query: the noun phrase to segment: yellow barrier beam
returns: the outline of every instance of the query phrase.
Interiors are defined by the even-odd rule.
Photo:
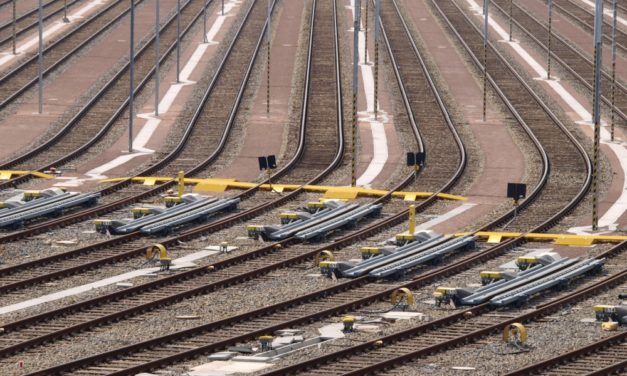
[[[324,193],[323,199],[339,199],[350,200],[359,197],[380,197],[390,192],[385,190],[371,189],[359,187],[343,187],[329,186],[307,185],[303,186],[295,184],[261,184],[260,189],[280,192],[297,190],[301,187],[307,191]],[[233,179],[226,179],[214,178],[208,179],[188,178],[184,178],[185,185],[195,185],[194,192],[223,192],[230,189],[249,189],[255,187],[257,183],[240,182]],[[392,196],[396,198],[401,198],[407,201],[414,201],[418,199],[425,199],[431,196],[433,192],[393,192]],[[153,185],[172,181],[175,178],[167,177],[133,177],[132,181],[141,183],[145,185]],[[461,201],[466,199],[464,196],[441,193],[436,196],[441,199]],[[101,183],[119,182],[129,178],[112,178],[110,179],[101,180]]]
[[[15,177],[30,174],[38,178],[51,179],[55,179],[55,176],[36,171],[16,170],[0,170],[0,180],[10,180]]]
[[[499,243],[506,239],[518,237],[522,235],[527,239],[534,241],[552,241],[555,245],[576,246],[588,246],[599,243],[619,243],[627,240],[627,236],[609,235],[587,235],[565,234],[530,233],[524,234],[517,232],[479,232],[474,235],[486,239],[486,243]],[[463,236],[468,235],[471,233],[459,233],[454,236]]]

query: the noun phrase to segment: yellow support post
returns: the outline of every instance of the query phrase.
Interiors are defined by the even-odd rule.
[[[409,234],[412,235],[415,233],[416,217],[416,209],[415,205],[410,205],[409,208]]]
[[[184,193],[185,189],[184,172],[185,171],[179,171],[178,174],[178,197],[181,198]]]

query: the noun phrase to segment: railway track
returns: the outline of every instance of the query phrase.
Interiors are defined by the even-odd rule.
[[[242,59],[239,65],[227,69],[222,74],[227,78],[215,79],[211,83],[211,95],[207,92],[204,99],[204,110],[186,114],[182,121],[194,125],[188,127],[182,139],[172,152],[161,161],[138,175],[165,174],[184,169],[188,176],[201,175],[203,171],[220,153],[228,135],[231,123],[236,113],[236,109],[242,95],[244,74],[249,75],[253,60],[246,60],[245,55],[254,49],[240,45],[230,60]],[[122,208],[138,201],[159,194],[172,185],[166,184],[148,191],[131,186],[129,180],[100,190],[103,205],[58,219],[54,219],[2,237],[0,242],[6,242],[30,236],[54,228],[78,222]],[[97,138],[109,128],[123,111],[123,106],[101,131],[87,144],[80,147],[79,152],[86,150],[91,144],[95,144]],[[16,184],[28,179],[28,176],[11,180],[6,185]],[[65,161],[75,157],[77,153],[73,152],[57,161]],[[194,146],[186,145],[188,139],[193,140]],[[217,143],[219,147],[212,155]],[[186,158],[187,164],[180,163]],[[201,12],[196,14],[196,20]],[[234,102],[233,95],[237,95]],[[197,137],[200,133],[204,137]],[[175,45],[171,45],[171,51]],[[198,161],[203,162],[197,165]]]
[[[59,132],[43,144],[12,160],[3,164],[0,168],[9,169],[43,170],[52,166],[59,167],[66,164],[87,150],[107,133],[116,120],[124,116],[128,103],[128,74],[129,64],[127,63],[86,106],[81,109]],[[137,53],[135,59],[135,78],[139,83],[135,90],[138,95],[154,73],[154,34],[150,39]],[[181,6],[181,27],[182,35],[186,34],[194,22],[202,16],[202,2],[188,1]],[[176,35],[176,16],[172,15],[162,28],[161,35],[161,42],[164,46],[163,60],[175,49]],[[8,181],[1,188],[15,184],[16,181]]]
[[[257,321],[261,324],[267,325],[270,320],[267,316],[251,322],[249,318],[242,326],[243,333],[234,339],[208,344],[212,341],[216,341],[216,334],[207,334],[208,330],[217,330],[219,335],[222,327],[228,327],[230,335],[239,334],[239,329],[233,327],[233,321],[224,320],[219,323],[209,324],[200,329],[196,328],[195,332],[189,331],[158,339],[160,342],[153,340],[129,348],[117,350],[81,361],[95,361],[99,358],[118,358],[118,360],[91,368],[91,372],[101,369],[107,369],[107,373],[113,369],[126,367],[125,371],[121,371],[117,374],[128,374],[144,370],[201,353],[222,347],[242,339],[242,336],[248,338],[256,334],[263,334],[263,332],[270,332],[274,327],[251,332],[251,328]],[[136,352],[139,348],[152,347],[165,342],[169,343],[164,350],[159,350],[159,355],[176,353],[165,358],[147,364],[145,355],[138,354],[121,359],[123,352]],[[79,364],[75,362],[53,369],[49,369],[42,372],[54,373],[62,369],[66,370]],[[343,309],[357,305],[354,301],[344,305]],[[318,312],[322,309],[320,305],[314,304],[314,310]],[[139,363],[144,363],[129,369],[129,364]],[[247,316],[238,317],[237,321],[252,316],[248,314]],[[451,273],[451,267],[441,273]],[[198,348],[197,344],[201,342],[205,345]],[[360,283],[362,281],[354,281],[349,284]],[[283,316],[275,313],[272,317]],[[295,302],[289,302],[290,306],[294,306]],[[300,321],[291,320],[292,324]],[[328,309],[322,312],[329,314]],[[312,319],[310,314],[307,319]],[[304,308],[300,307],[301,313]],[[180,349],[187,349],[186,352]]]
[[[159,171],[162,166],[171,168],[168,161],[176,161],[182,154],[189,158],[195,157],[196,165],[188,171],[191,175],[202,172],[220,153],[233,122],[251,70],[260,46],[261,36],[265,27],[265,14],[259,5],[249,8],[247,18],[230,47],[213,81],[209,86],[198,110],[190,115],[190,123],[185,137],[181,140],[179,145],[163,162],[152,167],[151,171]],[[69,275],[111,262],[115,262],[138,255],[146,242],[137,232],[70,251],[5,268],[0,269],[0,293],[23,288],[42,281]],[[120,194],[129,194],[128,189],[116,192],[114,196],[119,197],[110,206],[124,206],[150,194],[155,195],[164,190],[163,185],[134,197],[119,199]],[[235,223],[264,207],[263,203],[245,213],[239,214],[228,220],[205,226],[209,229],[216,229],[229,223]],[[207,144],[201,146],[185,142],[195,135]],[[238,197],[245,198],[253,192],[246,192]],[[198,134],[211,134],[200,138]],[[105,249],[108,256],[101,254]],[[174,168],[182,168],[179,164]]]
[[[421,56],[395,3],[389,5],[386,1],[381,7],[381,19],[384,24],[389,56],[393,59],[393,65],[397,80],[402,89],[411,120],[410,124],[416,126],[423,142],[419,147],[429,159],[427,168],[422,171],[418,182],[421,188],[427,191],[437,191],[442,188],[444,181],[452,176],[458,176],[460,170],[464,170],[466,163],[466,156],[464,148],[456,132],[452,130],[452,122],[430,76],[425,73],[427,69]],[[441,137],[448,131],[452,131],[452,137]],[[415,69],[416,64],[420,65],[422,69]],[[438,156],[433,159],[429,156]],[[448,185],[447,190],[453,187]]]
[[[86,47],[92,41],[101,35],[128,14],[130,7],[126,1],[118,0],[111,3],[83,22],[69,33],[47,46],[44,50],[44,57],[43,61],[45,78],[63,63]],[[4,88],[0,93],[0,111],[37,83],[37,55],[34,55],[1,77],[0,84]],[[136,4],[140,4],[143,0],[139,0]]]
[[[510,215],[493,222],[486,227],[490,229],[502,228],[505,224],[508,230],[525,231],[531,228],[536,228],[541,231],[554,225],[555,221],[550,221],[538,226],[537,218],[553,218],[553,214],[572,210],[589,188],[591,179],[591,163],[585,151],[580,144],[492,45],[490,44],[487,54],[487,62],[490,81],[500,98],[509,104],[510,112],[521,123],[530,128],[536,139],[546,152],[543,173],[540,182],[529,196],[518,208],[516,218],[512,209]],[[455,3],[449,0],[434,3],[440,15],[479,69],[483,70],[483,64],[477,56],[483,56],[483,38],[480,31]]]
[[[166,345],[166,347],[160,347],[164,353],[172,354],[173,349],[177,349],[178,353],[174,357],[186,357],[193,356],[192,352],[195,352],[195,354],[204,352],[208,351],[208,347],[214,345],[207,345],[200,348],[196,347],[194,350],[186,351],[182,355],[180,349],[185,347],[185,345],[180,343],[177,345],[173,343],[174,337],[168,339],[171,345]],[[151,363],[150,365],[146,365],[145,358],[140,355],[135,358],[137,362],[141,361],[141,365],[134,368],[128,369],[122,372],[121,374],[125,374],[128,372],[135,372],[141,369],[151,369],[147,367],[155,367],[173,361],[174,359],[172,355],[168,358],[164,359],[160,359]],[[128,358],[126,361],[116,361],[120,364],[125,363],[126,367],[131,362]],[[193,333],[182,333],[184,334],[177,333],[177,336],[181,335],[184,337],[188,337]],[[145,343],[141,345],[148,346],[157,346],[157,343]],[[109,362],[105,367],[111,367],[115,365],[115,362]],[[249,338],[250,336],[250,327],[249,326],[246,332]],[[43,371],[41,372],[57,372],[50,368],[49,370]],[[198,341],[197,343],[204,339],[201,337],[195,337]],[[112,356],[117,354],[108,353],[107,356]],[[192,343],[195,341],[192,339],[187,343]],[[161,352],[158,350],[153,350],[153,352]],[[348,304],[355,306],[354,305],[354,302]],[[261,323],[268,322],[262,320]]]
[[[582,4],[572,0],[557,0],[553,2],[553,6],[558,10],[583,28],[583,29],[592,34],[594,33],[594,15],[593,11]],[[627,50],[627,33],[617,27],[616,33],[617,51],[625,53]],[[612,23],[604,19],[603,28],[603,38],[606,44],[611,48],[612,40]]]
[[[274,257],[279,259],[283,258],[288,257],[289,262],[287,261],[282,261],[278,262],[274,261],[275,264],[272,266],[272,263],[268,266],[262,268],[258,268],[254,273],[264,273],[272,267],[280,267],[282,264],[286,264],[294,262],[299,262],[307,258],[312,256],[316,251],[312,252],[308,247],[303,247],[303,249],[294,249],[293,247],[289,249],[289,253],[287,256],[284,251],[283,254],[279,253],[270,255],[270,258]],[[315,49],[318,54],[325,51],[324,46],[325,40],[328,48],[328,41],[332,39],[323,33],[318,33],[313,39],[312,45],[316,45]],[[324,116],[328,116],[328,112],[316,111],[311,111],[307,110],[307,117],[311,116],[311,114],[317,114],[317,118]],[[396,215],[392,220],[397,221],[404,218],[406,214],[406,211],[404,211]],[[120,313],[124,312],[119,305],[118,307],[113,306],[113,308],[110,312],[116,312],[116,316]],[[323,71],[315,69],[315,62],[311,71],[312,72],[319,72],[313,75],[317,77],[321,76]],[[322,28],[325,26],[330,27],[323,22],[323,21],[315,22],[317,28]],[[318,80],[318,83],[325,85],[326,88],[329,83],[328,80],[331,77],[327,77],[327,80]],[[186,296],[188,294],[178,291],[173,295],[179,297],[179,300],[182,296]],[[277,249],[273,246],[269,246],[262,252],[269,252]],[[326,105],[323,100],[323,102],[312,100],[312,103],[317,103],[317,106]],[[247,277],[246,273],[242,273],[242,275],[238,278],[245,279],[251,277]],[[214,268],[219,271],[221,270],[221,265],[214,265]],[[227,270],[228,275],[233,275],[235,274],[233,270]],[[325,93],[321,92],[317,95],[321,95],[327,96]],[[206,268],[199,268],[205,273],[206,273]],[[325,58],[318,57],[318,61],[323,60]],[[311,90],[310,95],[315,94],[314,90]],[[313,155],[314,158],[318,158],[318,155]],[[101,311],[102,307],[95,309]],[[162,290],[159,294],[165,294]],[[5,325],[5,330],[9,329]],[[227,278],[227,282],[221,282],[224,283],[229,283]],[[330,76],[328,72],[325,75]],[[452,182],[457,179],[451,179]],[[52,326],[58,326],[58,323]],[[324,57],[328,59],[328,55]],[[297,172],[297,176],[301,175]],[[305,254],[301,254],[304,250]],[[90,306],[89,302],[86,306]],[[317,109],[314,106],[313,110]],[[230,264],[234,261],[229,261]],[[189,277],[181,277],[184,278],[191,278]],[[336,32],[336,38],[337,36],[337,30]],[[154,303],[148,303],[153,305]],[[146,310],[146,307],[142,308]],[[458,171],[461,173],[461,170]],[[328,3],[326,6],[328,7]],[[339,76],[337,79],[339,80]],[[160,304],[164,304],[163,302]],[[90,325],[94,325],[93,323]],[[319,16],[322,17],[323,15]],[[320,63],[317,64],[321,65]],[[338,90],[339,93],[339,87]]]
[[[37,7],[17,17],[16,20],[16,36],[19,38],[37,27],[38,23],[38,7]],[[61,0],[50,0],[43,5],[43,22],[50,21],[53,17],[58,16],[62,17],[62,13],[64,12],[64,2]],[[12,42],[13,30],[13,24],[12,20],[8,22],[0,25],[0,49],[8,49]],[[76,0],[68,0],[67,3],[68,8],[79,2]],[[4,3],[9,6],[10,0]]]
[[[196,145],[189,146],[184,140],[195,135],[190,130],[178,147],[165,161],[173,160],[185,152],[187,157],[196,157],[198,165],[188,172],[199,174],[216,158],[223,146],[233,120],[255,57],[259,47],[261,31],[264,26],[264,14],[256,7],[249,23],[253,25],[242,32],[238,42],[231,46],[231,50],[238,52],[224,59],[219,74],[223,79],[216,78],[210,87],[200,109],[193,116],[192,122],[198,134],[213,134],[213,142],[206,145],[217,148],[212,155],[199,154],[204,150]],[[131,234],[100,243],[6,268],[0,270],[2,283],[0,291],[5,293],[30,286],[34,283],[66,276],[111,262],[116,262],[143,253],[141,244],[145,244],[138,234]],[[206,231],[222,228],[250,217],[272,206],[262,204],[242,214],[217,223],[204,226]],[[314,144],[321,142],[333,146],[333,139],[340,131],[326,128],[315,140]],[[155,195],[166,188],[159,187],[143,194],[145,198],[148,193]],[[312,166],[305,169],[308,174],[321,172]],[[314,157],[317,161],[329,159],[318,152]],[[330,154],[336,156],[333,165],[338,163],[340,152]],[[252,194],[252,190],[239,196],[244,198]],[[329,97],[328,93],[322,94],[313,92],[319,96]],[[219,128],[221,124],[226,124],[226,130]],[[101,256],[105,249],[109,256]],[[219,138],[220,146],[215,145]],[[284,172],[280,171],[277,175],[281,176]],[[277,200],[277,205],[284,200]],[[166,168],[168,163],[162,163]],[[217,137],[222,134],[222,138]]]
[[[519,376],[531,374],[557,376],[563,375],[584,374],[589,376],[619,374],[627,369],[627,331],[623,331],[617,334],[586,346],[560,355],[555,357],[509,373],[505,376]]]
[[[368,341],[362,344],[311,359],[264,374],[265,376],[298,374],[309,375],[359,375],[381,373],[394,374],[393,368],[423,356],[444,351],[479,339],[486,336],[503,330],[506,325],[516,322],[526,322],[539,319],[565,306],[582,300],[609,287],[622,283],[627,277],[627,271],[621,270],[601,280],[580,288],[573,293],[562,294],[550,302],[536,306],[531,312],[520,314],[501,310],[486,316],[494,311],[486,304],[479,305],[427,323],[383,337]],[[598,257],[611,257],[621,252],[627,247],[627,243],[621,243]]]
[[[503,327],[503,325],[520,320],[531,315],[524,315],[520,317],[509,318],[503,323],[503,317],[480,315],[488,309],[486,305],[482,305],[428,324],[344,350],[310,360],[269,373],[267,375],[306,374],[330,374],[359,375],[379,372],[401,364],[422,355],[439,351],[443,349],[461,344],[488,334]],[[627,275],[623,269],[603,283],[614,284],[622,282]],[[452,7],[447,9],[447,4],[439,1],[437,8],[444,8],[445,19],[450,19]],[[558,217],[564,216],[564,210],[560,210],[554,218],[541,224],[541,228],[546,229],[547,224],[555,223]],[[623,243],[600,257],[613,255],[625,248],[627,244]],[[463,29],[457,36],[463,35],[467,38],[472,34]],[[595,291],[601,288],[606,288],[606,284],[593,287]],[[577,196],[577,202],[584,195],[580,192]],[[460,336],[459,333],[470,333]],[[502,219],[494,222],[500,223]]]
[[[594,78],[593,61],[571,46],[569,42],[555,34],[552,39],[551,55],[563,68],[592,93]],[[548,50],[545,43],[546,37],[548,33],[547,27],[540,21],[535,18],[518,3],[514,3],[513,10],[513,21],[518,28],[522,31],[543,50]],[[627,88],[622,83],[617,82],[614,108],[619,120],[625,125],[627,121]],[[495,0],[491,3],[504,16],[509,17],[509,1],[505,0]],[[611,88],[611,75],[604,71],[602,77],[602,87]],[[609,107],[611,107],[611,98],[603,95],[603,102]]]
[[[306,90],[310,98],[309,105],[303,116],[303,126],[307,125],[307,127],[314,128],[313,125],[326,129],[325,134],[334,134],[336,138],[341,136],[341,100],[339,78],[339,72],[333,73],[321,69],[324,65],[324,60],[329,59],[333,60],[332,56],[335,54],[336,67],[339,63],[339,56],[336,48],[328,48],[336,45],[337,32],[335,32],[335,38],[332,38],[333,34],[329,34],[327,29],[327,34],[323,33],[317,33],[312,39],[311,46],[316,46],[317,57],[312,64],[311,72],[315,72],[315,75],[310,72],[307,87],[309,84],[309,79],[311,79],[311,90]],[[336,95],[330,97],[338,99],[334,101],[339,104],[336,112],[337,118],[336,132],[329,132],[329,125],[320,121],[320,118],[329,116],[329,107],[326,107],[326,111],[321,111],[322,106],[326,106],[329,104],[328,99],[328,94],[329,83],[331,88],[336,87]],[[221,278],[219,274],[223,266],[219,263],[213,266],[219,275],[211,275],[212,273],[207,273],[207,268],[200,268],[204,275],[211,280],[218,281],[229,275],[237,274],[237,270],[227,270],[225,275]],[[331,164],[326,166],[326,170],[321,175],[325,174],[339,163],[340,150],[343,150],[343,143],[339,142],[334,153],[331,153],[337,157],[331,159]],[[272,245],[258,251],[256,255],[244,255],[241,257],[236,257],[236,259],[245,259],[257,257],[265,253],[276,251],[276,247]],[[181,294],[186,295],[183,291],[189,290],[190,284],[190,275],[182,278],[187,282],[184,284],[179,284],[177,288],[179,290],[171,299]],[[283,258],[291,259],[296,253],[287,254],[284,252],[281,254],[272,255],[269,257],[276,256],[280,259]],[[324,26],[330,27],[321,19],[315,26],[324,30]],[[250,266],[236,264],[235,268],[239,268],[244,271],[249,270]],[[319,153],[311,153],[310,158],[329,157]],[[303,247],[299,252],[312,253],[307,247]],[[198,280],[199,285],[208,285],[207,281]],[[231,260],[222,264],[227,265],[233,264],[237,260]],[[297,172],[297,177],[303,177],[303,174]],[[164,291],[160,291],[158,294],[163,297]],[[316,100],[319,95],[324,100]],[[120,311],[114,307],[113,312]],[[317,85],[316,90],[312,85]],[[298,160],[303,160],[301,155]],[[323,166],[318,166],[318,171]],[[328,135],[322,140],[328,139]],[[310,174],[312,168],[308,168]],[[311,57],[311,47],[310,48],[310,59]],[[128,310],[128,301],[126,304]],[[147,300],[151,300],[149,296]],[[305,145],[310,147],[312,145]]]

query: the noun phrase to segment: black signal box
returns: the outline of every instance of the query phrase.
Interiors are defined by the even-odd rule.
[[[418,165],[419,166],[423,166],[425,161],[425,153],[423,152],[419,152],[415,153],[411,152],[407,152],[407,166],[414,166]]]
[[[526,184],[512,183],[508,183],[507,188],[507,197],[515,200],[519,200],[525,198],[526,196]]]

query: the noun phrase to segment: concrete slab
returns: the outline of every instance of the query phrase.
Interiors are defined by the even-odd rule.
[[[150,276],[159,271],[159,267],[140,269],[90,283],[60,291],[6,306],[0,308],[0,315],[20,310],[34,306],[54,301],[86,292],[94,289],[103,287],[121,282],[140,276]],[[170,269],[182,268],[192,266],[197,266],[191,262],[207,256],[209,251],[200,251],[174,260]]]
[[[190,376],[216,376],[229,375],[237,373],[250,373],[259,371],[272,366],[272,363],[245,362],[229,360],[230,361],[214,361],[194,367],[187,373]]]
[[[304,331],[300,329],[284,329],[276,331],[276,334],[280,336],[291,335],[298,335],[303,333]]]
[[[213,354],[211,354],[208,358],[209,360],[216,361],[226,361],[238,355],[238,354],[239,353],[226,351],[227,352],[220,352]]]
[[[342,323],[333,323],[335,324],[330,324],[322,327],[318,329],[319,334],[320,332],[321,337],[330,338],[344,338],[345,336],[342,330],[343,330],[344,327]]]
[[[304,339],[302,335],[294,336],[289,335],[287,336],[283,336],[275,338],[272,342],[272,348],[276,348],[278,347],[287,345],[298,342],[302,342]]]
[[[418,318],[419,320],[423,320],[425,316],[423,313],[415,312],[390,311],[383,314],[381,316],[385,318],[400,320],[407,320],[415,318]]]
[[[248,363],[265,363],[269,362],[267,357],[255,356],[244,356],[240,355],[233,358],[231,359],[235,362]]]
[[[354,326],[354,330],[356,331],[370,333],[380,333],[381,331],[381,327],[377,325],[367,324],[355,324]]]
[[[220,246],[218,245],[212,245],[204,248],[204,250],[212,251],[215,253],[213,254],[220,252]],[[227,246],[227,253],[230,252],[238,250],[240,248],[233,246]]]

